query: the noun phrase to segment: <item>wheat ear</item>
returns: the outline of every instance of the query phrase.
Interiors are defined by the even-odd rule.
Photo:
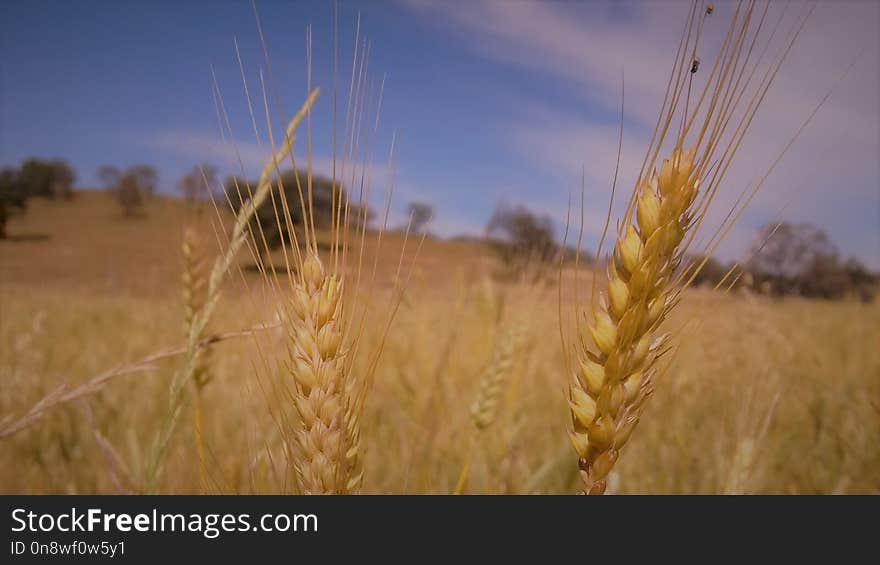
[[[522,335],[514,329],[508,329],[493,352],[493,357],[480,382],[478,394],[470,409],[473,422],[478,430],[482,430],[490,426],[496,418],[498,404],[513,362],[513,356]]]
[[[198,236],[195,230],[189,226],[184,229],[181,248],[183,257],[183,273],[181,279],[183,292],[184,314],[184,335],[188,337],[198,314],[204,306],[206,296],[206,283],[203,258],[198,243]],[[196,352],[195,357],[195,368],[192,374],[192,379],[197,391],[201,391],[210,381],[210,376],[207,370],[209,350],[203,349]]]
[[[346,412],[345,360],[347,349],[343,342],[342,306],[342,281],[333,274],[328,274],[316,253],[310,251],[304,262],[292,299],[292,322],[289,343],[290,363],[289,368],[296,386],[295,404],[303,427],[295,435],[299,451],[296,465],[301,487],[305,494],[340,494],[348,491],[347,469],[345,457],[349,437],[344,416]]]
[[[513,359],[518,345],[522,339],[522,334],[517,329],[513,328],[506,331],[494,349],[492,358],[480,381],[478,393],[470,408],[471,417],[477,432],[481,432],[493,424],[498,414],[498,405],[513,363]],[[461,494],[466,486],[477,440],[476,435],[470,438],[464,462],[453,494]]]
[[[184,310],[184,335],[188,336],[193,326],[196,317],[203,307],[205,299],[206,283],[204,273],[204,263],[199,249],[197,233],[190,225],[184,229],[182,241],[183,269],[182,279]],[[195,351],[194,357],[194,369],[192,373],[192,380],[195,390],[193,401],[193,441],[198,461],[200,490],[204,491],[207,486],[207,464],[205,456],[202,391],[211,379],[208,370],[209,347]]]
[[[329,253],[321,259],[317,234],[311,138],[311,107],[306,108],[306,160],[303,180],[292,150],[288,153],[295,183],[295,196],[289,198],[280,178],[270,200],[279,232],[285,234],[281,242],[289,288],[279,280],[273,268],[271,277],[264,272],[264,279],[278,293],[284,312],[284,325],[287,335],[287,362],[295,424],[289,428],[286,421],[278,422],[292,445],[288,455],[300,492],[307,494],[353,494],[359,492],[363,479],[360,425],[364,407],[386,336],[413,270],[401,278],[410,230],[405,232],[387,319],[379,328],[377,345],[367,354],[365,366],[355,365],[371,309],[370,301],[358,305],[362,282],[374,291],[382,235],[387,226],[395,170],[396,140],[393,136],[388,158],[392,171],[381,227],[377,235],[372,269],[363,265],[372,181],[372,163],[384,88],[383,80],[374,99],[372,83],[367,80],[369,42],[359,41],[360,25],[358,21],[341,153],[337,154],[335,65],[333,99],[333,152],[329,223]],[[311,28],[307,29],[306,85],[311,86]],[[298,235],[289,209],[298,202],[302,220],[302,236]],[[269,114],[266,90],[261,78],[267,126]],[[275,147],[271,126],[267,128],[269,143]],[[359,197],[353,201],[351,192],[356,189]],[[416,257],[424,239],[423,234],[416,250]],[[266,64],[271,79],[271,66],[266,56]],[[256,19],[262,42],[262,29]],[[372,128],[360,126],[372,122]]]
[[[761,33],[770,4],[757,13],[754,3],[736,5],[721,47],[702,87],[692,91],[694,76],[700,67],[696,55],[704,21],[714,11],[702,3],[694,2],[689,12],[654,132],[617,233],[614,250],[608,262],[608,284],[598,303],[591,299],[591,319],[579,319],[579,338],[575,342],[569,400],[573,425],[569,433],[577,454],[585,494],[602,494],[606,489],[606,479],[638,423],[645,401],[651,394],[660,356],[667,350],[668,334],[660,335],[658,329],[707,260],[684,264],[683,259],[701,226],[722,182],[763,100],[813,9],[806,6],[780,44],[778,56],[765,67],[762,62],[783,20],[784,9],[765,40]],[[821,101],[757,183],[745,192],[703,245],[701,256],[710,257],[796,138],[821,105]],[[668,137],[675,137],[671,155],[656,171],[654,164]],[[681,124],[676,128],[672,123],[678,117]],[[764,66],[763,77],[755,71]]]
[[[359,492],[362,484],[364,475],[362,454],[360,426],[360,418],[367,392],[367,381],[351,378],[345,379],[345,432],[346,442],[344,455],[345,487],[344,493],[355,494]],[[345,360],[350,363],[350,359]]]
[[[667,336],[657,336],[657,327],[677,301],[678,293],[674,275],[681,261],[680,246],[692,220],[691,209],[698,191],[698,180],[692,177],[694,152],[676,149],[671,158],[664,161],[659,174],[655,173],[639,187],[635,223],[630,217],[609,261],[607,295],[593,310],[593,323],[587,327],[596,349],[588,347],[584,335],[579,341],[577,356],[578,365],[569,396],[573,425],[570,436],[579,457],[579,467],[586,494],[600,494],[604,492],[608,475],[638,422],[642,403],[650,395],[655,362],[662,351]]]

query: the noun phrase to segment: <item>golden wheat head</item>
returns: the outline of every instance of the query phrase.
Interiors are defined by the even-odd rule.
[[[578,334],[569,363],[572,376],[568,394],[572,424],[569,434],[577,454],[584,494],[603,494],[607,478],[638,423],[646,400],[652,393],[660,356],[668,349],[669,334],[660,334],[659,327],[706,261],[683,265],[685,256],[742,141],[763,98],[810,13],[810,8],[785,40],[778,58],[770,63],[762,79],[754,80],[767,48],[756,50],[769,4],[762,13],[755,12],[755,4],[737,5],[716,59],[702,88],[694,89],[694,77],[699,69],[696,53],[706,18],[714,12],[713,8],[694,1],[686,23],[651,141],[615,237],[613,252],[607,261],[607,285],[597,301],[591,299],[588,314],[578,314]],[[737,202],[706,243],[701,255],[709,257],[765,181],[769,172]],[[668,136],[673,143],[658,170],[655,164]],[[768,48],[782,20],[781,16],[766,42]]]
[[[666,340],[665,336],[656,337],[656,329],[677,300],[677,288],[674,284],[674,276],[681,260],[679,247],[691,221],[691,208],[698,191],[698,180],[692,177],[693,153],[676,150],[672,157],[664,161],[659,174],[653,174],[639,189],[636,223],[630,222],[625,229],[625,236],[617,241],[613,257],[609,263],[607,297],[593,310],[593,323],[587,327],[596,349],[586,347],[587,339],[579,340],[576,375],[570,389],[570,404],[573,422],[571,438],[579,457],[579,465],[586,493],[604,493],[606,478],[638,422],[640,407],[650,393],[655,362]]]

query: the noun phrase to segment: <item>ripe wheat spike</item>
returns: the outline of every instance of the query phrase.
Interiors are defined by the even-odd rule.
[[[295,433],[299,450],[296,464],[303,492],[307,494],[343,493],[349,491],[349,483],[346,454],[349,448],[346,414],[345,356],[349,347],[343,343],[342,320],[342,282],[333,274],[328,275],[317,254],[310,254],[305,261],[292,298],[292,310],[294,318],[290,326],[289,346],[290,356],[290,372],[296,383],[295,403],[303,427]]]
[[[492,359],[480,381],[479,390],[476,398],[471,407],[471,414],[474,424],[478,430],[482,430],[490,426],[496,419],[498,408],[498,404],[504,391],[506,381],[514,360],[514,356],[518,345],[522,338],[519,332],[514,329],[505,331],[494,351]]]
[[[658,330],[705,261],[691,265],[684,259],[757,110],[813,8],[807,8],[784,39],[778,57],[769,63],[763,77],[754,83],[755,75],[778,31],[781,14],[767,39],[761,34],[770,4],[759,14],[753,1],[737,5],[716,58],[701,89],[693,86],[699,66],[696,54],[705,23],[714,10],[694,1],[687,19],[651,142],[616,233],[613,250],[607,261],[607,284],[597,300],[595,277],[588,312],[584,313],[577,304],[578,330],[568,362],[572,376],[568,394],[572,424],[569,435],[577,455],[584,494],[604,494],[607,478],[639,422],[646,400],[651,396],[660,367],[658,361],[670,348],[671,335]],[[783,155],[779,156],[761,180],[730,212],[705,245],[702,256],[710,256]],[[659,154],[669,152],[657,171],[654,165]],[[764,41],[764,49],[754,49]]]
[[[333,128],[330,210],[326,215],[316,210],[315,179],[312,156],[311,106],[305,108],[305,162],[298,162],[294,149],[266,163],[273,172],[268,199],[280,237],[284,267],[277,270],[273,263],[260,268],[264,283],[271,289],[286,339],[283,388],[289,393],[294,418],[277,418],[276,425],[293,448],[285,453],[298,490],[305,494],[358,494],[364,477],[361,441],[361,417],[385,338],[413,269],[404,270],[409,230],[405,234],[385,319],[372,317],[373,293],[383,233],[387,225],[394,174],[386,191],[384,215],[376,239],[372,268],[368,266],[364,254],[372,176],[373,158],[384,89],[384,79],[376,89],[367,74],[370,44],[361,38],[358,22],[342,135],[337,137],[336,122],[337,87],[335,77],[332,96]],[[262,255],[270,252],[263,223],[250,224],[250,250],[257,265],[263,265]],[[266,83],[260,73],[268,143],[274,149]],[[311,27],[306,28],[306,83],[311,91]],[[289,160],[292,194],[285,192],[280,167],[285,157]],[[367,348],[360,340],[367,326],[378,339]],[[272,70],[258,20],[267,74],[271,82]],[[391,138],[389,167],[395,164],[396,137]],[[291,210],[297,210],[301,225],[295,225]],[[283,144],[292,147],[290,137]],[[266,373],[258,378],[271,379]]]
[[[183,273],[181,279],[183,290],[184,320],[184,336],[188,335],[199,312],[204,305],[206,296],[206,282],[204,270],[204,262],[199,244],[198,234],[193,227],[187,226],[183,232],[181,249],[183,258]],[[210,381],[210,376],[207,369],[209,350],[202,350],[196,353],[195,369],[191,375],[197,391],[201,391]]]
[[[197,231],[191,226],[185,226],[182,238],[183,272],[182,277],[184,312],[184,336],[188,336],[198,314],[201,310],[205,301],[206,283],[204,275],[204,263],[200,252]],[[200,490],[204,491],[207,487],[207,465],[204,438],[202,391],[211,379],[208,367],[210,348],[195,351],[192,379],[195,390],[193,401],[193,440],[198,461]]]
[[[637,224],[627,224],[625,237],[617,241],[613,259],[609,261],[607,300],[593,311],[593,324],[587,328],[596,350],[586,347],[584,339],[579,340],[577,376],[570,390],[570,404],[573,420],[571,438],[578,455],[585,493],[604,492],[606,478],[638,422],[642,405],[651,392],[656,360],[663,349],[667,336],[656,336],[656,329],[677,300],[677,289],[670,284],[681,260],[678,250],[684,236],[699,183],[691,177],[694,153],[677,151],[662,165],[659,175],[655,174],[639,188]]]

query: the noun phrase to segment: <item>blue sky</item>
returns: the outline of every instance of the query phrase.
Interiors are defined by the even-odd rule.
[[[616,147],[621,71],[626,75],[626,109],[622,185],[632,182],[653,123],[687,4],[676,2],[626,3],[575,2],[374,0],[340,2],[340,83],[348,84],[358,12],[363,36],[371,40],[369,68],[375,90],[387,74],[380,123],[375,142],[375,193],[383,191],[391,175],[385,165],[393,131],[400,140],[394,211],[398,223],[407,201],[430,201],[436,208],[435,230],[442,235],[479,232],[498,201],[521,203],[553,217],[561,230],[570,193],[579,191],[582,167],[586,172],[586,244],[594,246],[608,197]],[[102,0],[4,2],[0,9],[0,164],[13,164],[30,155],[65,158],[78,170],[81,186],[96,186],[95,170],[101,165],[153,164],[159,172],[161,191],[174,192],[177,179],[196,162],[211,161],[225,174],[233,169],[219,133],[209,70],[214,67],[245,167],[253,176],[267,151],[258,73],[264,62],[250,1],[117,3]],[[880,4],[873,2],[820,2],[763,108],[727,180],[724,194],[731,198],[768,165],[849,62],[863,49],[861,59],[767,182],[756,201],[719,250],[723,258],[734,258],[744,250],[758,226],[775,218],[811,222],[825,228],[843,250],[880,269],[880,124],[880,43]],[[312,123],[317,168],[327,171],[331,154],[333,7],[329,1],[258,2],[276,87],[269,92],[273,128],[280,124],[274,93],[288,117],[305,98],[305,27],[312,23],[313,83],[324,89]],[[251,127],[232,39],[238,40],[251,94],[257,98],[259,144]],[[711,59],[712,36],[721,36],[730,7],[718,1],[704,59]],[[339,112],[344,113],[346,93],[340,93]]]

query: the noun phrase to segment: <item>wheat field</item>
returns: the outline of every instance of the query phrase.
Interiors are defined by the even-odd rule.
[[[609,479],[609,493],[872,493],[880,489],[880,312],[876,304],[781,299],[692,289],[669,324],[688,322],[682,344],[656,389],[645,418]],[[478,245],[427,240],[381,356],[361,423],[365,471],[363,493],[568,493],[578,490],[577,464],[567,437],[566,378],[558,336],[555,287],[493,282],[494,256]],[[103,193],[81,192],[73,202],[42,202],[15,226],[20,233],[45,235],[47,240],[3,242],[0,332],[0,415],[14,419],[58,385],[74,387],[98,373],[184,341],[180,288],[182,204],[162,196],[149,203],[146,217],[131,223],[117,219],[113,201]],[[170,378],[180,358],[171,358],[136,373],[116,377],[98,391],[47,412],[40,420],[0,441],[0,490],[6,493],[96,493],[139,492],[149,444],[168,403]],[[282,353],[285,340],[277,328],[215,344],[207,361],[213,380],[205,389],[202,408],[206,477],[201,479],[193,455],[191,410],[172,440],[161,492],[289,492],[295,489],[275,420],[285,404],[276,391],[287,383],[283,370],[267,361]],[[242,330],[274,319],[259,276],[245,268],[231,278],[209,329],[213,332]],[[498,390],[494,420],[478,430],[471,411],[495,349],[513,327],[518,333],[510,370]],[[389,281],[400,249],[396,234],[388,234],[387,258],[380,261],[380,280]],[[206,222],[200,241],[216,241]],[[461,474],[470,450],[472,457],[463,481]],[[245,267],[253,262],[243,253],[238,262]],[[367,329],[365,343],[379,338]]]
[[[695,1],[688,12],[653,132],[633,185],[622,188],[622,214],[610,202],[595,261],[580,260],[584,215],[570,200],[564,242],[519,251],[526,270],[511,277],[497,239],[443,240],[411,227],[387,229],[398,146],[392,136],[384,208],[370,209],[375,144],[385,82],[375,92],[367,77],[369,45],[357,28],[346,110],[337,109],[337,83],[333,82],[332,180],[313,171],[312,109],[322,90],[312,83],[311,27],[307,28],[306,98],[283,132],[274,136],[266,85],[260,73],[268,152],[257,181],[232,176],[219,191],[202,167],[200,179],[211,199],[169,197],[139,187],[145,167],[107,174],[108,192],[79,190],[70,200],[37,200],[9,224],[14,237],[0,240],[0,493],[590,494],[667,493],[877,493],[880,488],[880,308],[876,301],[823,301],[756,294],[748,284],[694,288],[693,280],[834,89],[808,111],[777,156],[726,211],[713,206],[732,161],[813,8],[801,9],[770,50],[781,16],[766,39],[761,35],[768,8],[749,2],[737,5],[714,61],[699,75],[698,45],[714,5]],[[238,153],[216,77],[213,90],[222,131],[232,139],[230,162]],[[243,84],[255,134],[258,130],[247,83]],[[621,160],[624,120],[621,114],[617,167]]]

